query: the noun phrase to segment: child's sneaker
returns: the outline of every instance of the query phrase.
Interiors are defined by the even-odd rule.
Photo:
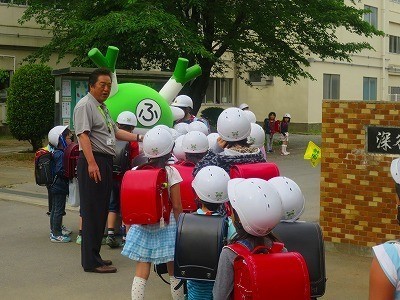
[[[120,244],[117,240],[114,235],[108,235],[106,239],[106,244],[111,248],[115,248],[120,246]]]
[[[56,236],[52,234],[50,237],[50,241],[52,242],[59,243],[66,243],[71,241],[71,238],[69,236],[59,235],[61,236]]]
[[[79,246],[82,242],[82,236],[80,235],[78,235],[76,239],[76,244],[79,244]]]
[[[72,230],[71,230],[65,226],[63,224],[62,226],[62,234],[64,235],[68,235],[68,236],[72,234]]]

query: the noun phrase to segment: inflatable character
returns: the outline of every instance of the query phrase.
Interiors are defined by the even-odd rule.
[[[109,46],[105,56],[96,48],[91,49],[88,54],[89,58],[99,67],[105,67],[111,70],[112,74],[112,85],[110,95],[106,103],[114,122],[121,111],[132,111],[137,117],[138,124],[134,131],[143,135],[149,129],[157,125],[163,124],[169,127],[173,127],[173,121],[183,118],[183,111],[177,107],[169,106],[186,83],[198,77],[201,73],[201,67],[197,64],[187,69],[189,61],[184,58],[179,58],[177,62],[172,76],[159,92],[148,86],[135,83],[124,83],[118,84],[116,74],[116,63],[119,51],[118,47]]]

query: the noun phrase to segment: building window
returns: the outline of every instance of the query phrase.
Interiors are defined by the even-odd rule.
[[[391,35],[389,35],[389,52],[391,53],[395,53],[400,54],[400,37]]]
[[[232,103],[232,87],[233,79],[225,78],[210,78],[209,83],[203,103],[210,104],[221,104]]]
[[[392,86],[390,87],[389,88],[389,92],[388,90],[389,96],[389,100],[392,101],[400,101],[400,87]]]
[[[0,3],[8,4],[21,5],[28,5],[28,1],[26,0],[0,0]]]
[[[323,74],[323,98],[326,99],[340,99],[340,75],[336,74]]]
[[[9,88],[10,84],[10,80],[12,76],[13,72],[14,71],[4,70],[0,69],[0,102],[5,102],[7,97],[7,89]]]
[[[377,100],[377,78],[367,77],[363,77],[363,100]]]
[[[364,8],[365,10],[369,10],[370,12],[364,14],[364,20],[376,28],[378,28],[378,8],[372,6],[364,5]]]

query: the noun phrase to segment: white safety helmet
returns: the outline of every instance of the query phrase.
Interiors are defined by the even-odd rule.
[[[170,132],[171,133],[174,140],[175,141],[177,137],[181,136],[183,134],[181,134],[176,130],[173,128],[169,128]]]
[[[273,186],[265,180],[256,178],[245,179],[241,178],[236,178],[228,181],[228,192],[230,203],[235,210],[245,231],[250,234],[256,236],[265,236],[279,223],[282,216],[283,209],[280,197]]]
[[[392,177],[397,184],[400,184],[400,158],[395,158],[391,163],[391,169],[390,167],[391,175]]]
[[[185,95],[178,95],[175,99],[171,104],[172,106],[181,107],[189,107],[193,109],[193,102],[191,98],[189,96]]]
[[[255,147],[260,148],[264,145],[265,139],[265,133],[262,127],[259,125],[255,123],[251,123],[251,132],[248,138],[247,139],[248,143]]]
[[[206,202],[220,204],[224,203],[228,201],[228,192],[227,188],[228,182],[230,178],[227,172],[223,169],[219,167],[215,166],[208,166],[201,169],[197,174],[192,182],[192,186],[195,191],[197,195],[201,200]]]
[[[175,143],[173,150],[173,154],[178,160],[182,160],[181,161],[186,159],[186,156],[184,151],[182,147],[182,143],[184,136],[185,135],[182,135],[176,138]]]
[[[51,145],[55,147],[57,147],[59,142],[59,138],[65,130],[66,129],[68,128],[68,125],[64,126],[58,125],[60,126],[56,126],[51,129],[48,134],[48,140]]]
[[[251,129],[251,124],[243,111],[237,108],[232,107],[224,110],[219,116],[217,122],[217,130],[221,138],[226,141],[239,141],[245,139],[250,135]]]
[[[239,105],[239,109],[244,110],[245,109],[249,109],[249,105],[245,103],[243,103]]]
[[[134,113],[133,113],[129,111],[123,111],[118,115],[117,120],[116,122],[121,125],[128,125],[136,127],[137,125],[137,119]]]
[[[207,135],[209,134],[209,131],[207,125],[200,121],[192,121],[188,126],[188,132],[195,131],[199,131]]]
[[[210,133],[207,137],[209,144],[209,149],[215,153],[216,154],[222,152],[223,150],[218,144],[217,140],[219,136],[219,134],[217,133]]]
[[[249,110],[245,110],[244,112],[246,116],[249,120],[252,123],[256,123],[256,117],[254,113],[253,112]]]
[[[143,151],[146,157],[151,158],[155,158],[164,156],[171,152],[174,145],[174,141],[171,134],[168,130],[158,127],[160,128],[153,128],[148,131],[145,135],[143,141]]]
[[[208,151],[208,141],[207,136],[203,133],[199,131],[191,131],[184,135],[182,142],[182,148],[185,153],[204,153]]]
[[[166,130],[172,134],[169,127],[163,124],[161,124],[154,126],[153,129],[160,128],[164,129],[165,130]]]
[[[305,199],[303,194],[299,186],[292,180],[286,177],[277,177],[271,178],[268,182],[274,186],[280,196],[282,202],[283,208],[283,212],[282,221],[293,222],[297,220],[304,211],[305,203]]]
[[[172,113],[173,119],[174,120],[179,120],[183,118],[184,118],[185,114],[185,113],[181,108],[170,105],[169,107],[170,107]]]
[[[291,119],[291,115],[289,113],[285,113],[283,117],[285,118],[286,117],[290,119]]]
[[[174,129],[176,130],[182,135],[186,134],[188,131],[188,124],[183,122],[182,122],[180,123],[176,123],[178,124],[174,125]]]

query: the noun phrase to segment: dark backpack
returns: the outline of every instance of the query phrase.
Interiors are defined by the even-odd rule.
[[[130,142],[122,141],[116,141],[115,149],[116,153],[116,155],[113,160],[113,173],[118,174],[124,174],[126,171],[131,169],[130,154]]]
[[[226,241],[228,229],[228,222],[226,217],[214,215],[206,215],[181,213],[177,223],[176,238],[174,258],[174,276],[179,279],[189,279],[209,281],[214,281],[216,276],[218,263],[221,251]]]
[[[54,168],[53,153],[44,148],[40,148],[42,149],[37,150],[35,154],[35,171],[34,169],[35,175],[35,180],[37,185],[43,186],[47,186],[52,184],[54,180],[55,175]]]

